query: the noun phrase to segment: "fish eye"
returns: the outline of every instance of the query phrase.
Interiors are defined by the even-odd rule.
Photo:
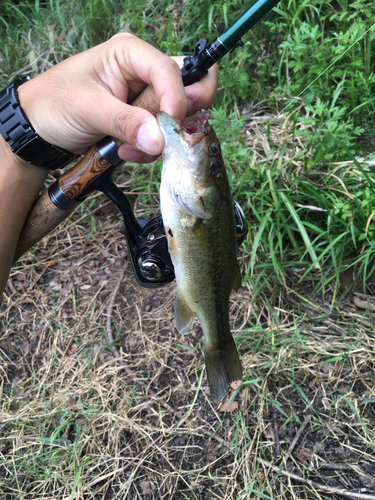
[[[218,146],[214,143],[210,146],[210,153],[214,155],[217,155],[219,152]]]

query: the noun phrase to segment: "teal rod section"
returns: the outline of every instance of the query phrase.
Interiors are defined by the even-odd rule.
[[[258,0],[248,9],[225,31],[217,39],[229,50],[233,47],[244,34],[249,30],[270,10],[280,1],[278,0]]]
[[[207,73],[209,68],[237,46],[242,36],[249,30],[259,21],[277,4],[279,0],[258,0],[249,8],[229,27],[221,34],[214,39],[213,42],[208,44],[206,40],[199,40],[195,45],[194,55],[185,57],[183,67],[181,71],[184,85],[187,86],[197,82],[202,75]]]

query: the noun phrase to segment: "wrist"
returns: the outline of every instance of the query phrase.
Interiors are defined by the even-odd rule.
[[[29,185],[32,191],[40,190],[48,173],[47,169],[35,166],[27,162],[12,152],[8,144],[0,134],[0,185],[6,189],[10,182],[13,184],[17,183],[21,185]]]

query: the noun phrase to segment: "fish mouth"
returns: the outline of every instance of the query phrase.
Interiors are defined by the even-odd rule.
[[[163,152],[163,160],[162,185],[175,205],[180,207],[187,214],[202,219],[206,219],[212,216],[209,210],[204,206],[203,197],[206,191],[212,188],[212,179],[206,179],[209,160],[208,148],[209,144],[209,133],[211,129],[208,123],[209,114],[206,110],[201,111],[186,119],[181,127],[169,114],[161,112],[156,116],[165,139],[165,146]]]
[[[202,110],[185,119],[181,127],[171,116],[164,112],[159,112],[157,115],[157,120],[165,138],[166,144],[173,142],[175,147],[179,137],[185,143],[187,148],[193,148],[193,152],[194,154],[198,153],[204,149],[206,145],[205,137],[208,136],[210,129],[208,122],[210,115],[206,110]]]
[[[205,110],[201,110],[194,115],[186,118],[182,126],[185,141],[192,147],[196,146],[200,142],[208,135],[210,128],[208,121],[211,115]]]

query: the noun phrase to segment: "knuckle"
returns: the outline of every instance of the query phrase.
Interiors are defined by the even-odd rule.
[[[180,73],[180,69],[178,64],[175,60],[170,57],[163,54],[164,57],[165,55],[165,63],[168,69],[177,73]]]
[[[133,40],[137,39],[137,37],[130,33],[120,32],[118,33],[117,33],[110,38],[110,40],[114,40],[117,41],[121,39],[125,41],[126,40]]]
[[[129,112],[127,113],[123,111],[115,114],[113,118],[113,126],[116,133],[116,137],[132,145],[136,145],[136,138],[137,120],[133,113]]]

